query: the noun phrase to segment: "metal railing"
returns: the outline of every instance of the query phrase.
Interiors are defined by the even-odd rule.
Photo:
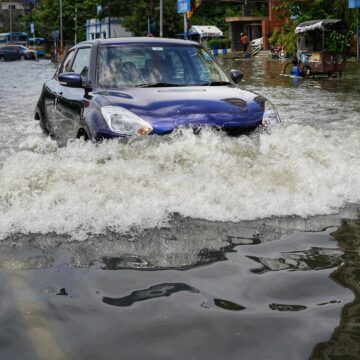
[[[251,54],[252,56],[256,56],[262,49],[262,45],[260,43],[259,45],[252,47],[251,48]]]

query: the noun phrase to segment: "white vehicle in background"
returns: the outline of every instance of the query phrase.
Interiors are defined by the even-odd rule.
[[[223,33],[220,29],[215,26],[206,26],[194,25],[189,29],[188,36],[189,40],[191,40],[196,41],[205,46],[207,41],[214,39],[222,39],[224,38]]]
[[[250,42],[250,48],[252,56],[255,56],[259,51],[263,49],[263,37],[255,39]]]

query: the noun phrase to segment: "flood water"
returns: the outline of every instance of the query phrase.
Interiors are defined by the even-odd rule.
[[[225,360],[242,359],[360,359],[360,101],[360,67],[352,63],[342,78],[295,79],[281,75],[284,63],[276,60],[237,60],[229,56],[222,60],[225,68],[237,68],[244,72],[243,88],[265,95],[278,107],[282,122],[271,133],[230,138],[206,129],[198,135],[185,131],[160,138],[150,138],[129,145],[111,141],[96,144],[76,140],[61,148],[42,134],[32,115],[43,82],[53,75],[55,67],[48,61],[0,63],[0,360],[87,359]]]

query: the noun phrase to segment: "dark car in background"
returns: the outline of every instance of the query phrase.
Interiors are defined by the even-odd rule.
[[[215,128],[230,133],[247,132],[280,120],[272,103],[263,96],[241,89],[237,84],[242,78],[241,72],[232,69],[228,75],[210,54],[200,44],[190,41],[147,37],[143,38],[99,39],[80,43],[69,50],[52,79],[45,83],[35,111],[35,118],[39,121],[44,132],[54,138],[61,144],[66,144],[67,140],[81,137],[97,141],[108,138],[129,138],[168,134],[180,127],[188,127],[198,129],[205,126]]]
[[[36,59],[37,57],[36,51],[29,49],[26,47],[22,45],[6,45],[0,47],[0,61],[19,60],[32,59]]]

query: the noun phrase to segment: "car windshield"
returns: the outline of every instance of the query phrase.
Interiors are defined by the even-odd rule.
[[[129,87],[195,86],[206,85],[223,85],[232,84],[231,80],[204,49],[191,45],[153,45],[149,46],[139,45],[133,45],[131,46],[127,45],[105,46],[100,48],[97,71],[98,86],[106,88]]]

